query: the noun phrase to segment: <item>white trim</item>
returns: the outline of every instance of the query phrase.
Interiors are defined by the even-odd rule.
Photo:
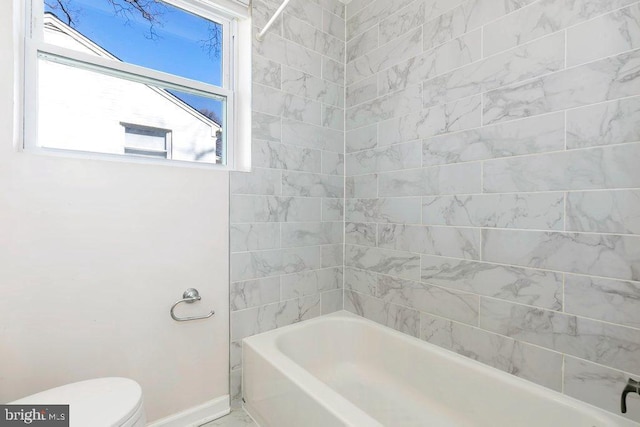
[[[23,132],[22,151],[27,150],[31,143],[35,144],[38,136],[37,115],[38,85],[35,83],[39,81],[38,73],[37,60],[36,54],[32,54],[29,46],[30,40],[38,37],[42,37],[44,22],[39,19],[42,15],[40,14],[44,9],[43,2],[28,0],[24,7],[24,32],[22,35],[23,41],[24,69],[22,74],[23,78],[23,108],[21,117],[22,121]]]
[[[12,37],[13,36],[13,94],[14,98],[13,109],[13,147],[15,151],[19,152],[23,150],[25,137],[25,124],[24,120],[25,102],[25,72],[26,68],[25,41],[25,35],[27,31],[26,23],[27,9],[23,0],[15,0],[11,3],[12,7],[13,19],[12,21],[13,27]]]
[[[27,42],[29,52],[36,52],[36,58],[44,58],[50,61],[73,66],[77,66],[89,70],[113,75],[115,77],[146,84],[152,83],[157,85],[198,95],[220,96],[226,98],[230,98],[233,92],[225,88],[174,75],[132,64],[94,56],[62,47],[35,42],[31,43]]]
[[[183,0],[161,0],[178,7],[184,9],[188,8],[197,12],[204,13],[211,13],[219,15],[221,14],[230,19],[236,18],[241,19],[250,17],[249,7],[241,5],[238,1],[232,0],[190,0],[188,3]]]
[[[147,425],[147,427],[197,427],[226,415],[230,413],[230,406],[229,395],[224,395],[208,402],[188,409],[161,419]]]
[[[145,84],[155,85],[162,89],[172,89],[201,96],[219,98],[227,104],[222,119],[224,146],[224,165],[210,164],[218,169],[237,170],[246,170],[250,169],[251,107],[251,59],[251,21],[248,8],[242,7],[234,0],[162,0],[174,6],[220,24],[223,30],[222,87],[120,61],[90,40],[70,28],[71,35],[94,52],[97,56],[44,42],[44,9],[41,1],[26,1],[26,7],[19,6],[24,12],[19,19],[23,24],[17,38],[24,45],[18,51],[24,58],[24,65],[18,61],[17,74],[22,80],[17,88],[22,95],[23,105],[19,107],[21,114],[15,114],[20,120],[20,126],[15,127],[21,132],[16,137],[16,148],[40,154],[50,154],[67,157],[102,158],[107,160],[128,161],[124,156],[117,156],[69,150],[53,150],[38,146],[37,123],[38,84],[28,84],[38,81],[38,62],[40,58]],[[163,163],[175,162],[180,166],[190,163],[164,159]],[[203,167],[202,163],[194,162],[197,167]],[[235,146],[241,146],[236,151]]]
[[[130,155],[107,153],[92,152],[77,150],[42,147],[28,147],[21,150],[25,153],[36,155],[41,155],[53,157],[103,161],[114,162],[140,164],[145,164],[151,166],[163,166],[221,171],[229,171],[236,170],[230,165],[225,165],[218,163],[212,163],[193,161],[189,161],[170,159],[156,159]]]
[[[235,123],[228,125],[235,130],[234,143],[229,147],[234,150],[234,169],[240,171],[251,171],[252,107],[252,24],[251,19],[235,20],[234,25],[235,29],[233,42],[235,55],[233,67],[234,73],[233,87],[235,92],[234,119]]]

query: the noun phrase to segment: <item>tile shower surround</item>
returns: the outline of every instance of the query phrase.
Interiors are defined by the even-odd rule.
[[[232,176],[232,375],[235,393],[239,392],[240,365],[239,340],[249,335],[343,308],[391,327],[611,411],[619,412],[619,395],[628,377],[640,377],[640,167],[640,2],[632,0],[353,0],[345,6],[334,0],[295,0],[263,43],[254,42],[254,172]],[[280,2],[254,0],[254,19],[258,29]],[[640,400],[630,400],[628,417],[640,422]]]
[[[344,164],[345,96],[344,92],[345,44],[345,6],[337,0],[291,0],[285,12],[268,32],[262,42],[253,41],[253,109],[252,173],[232,173],[230,209],[231,273],[230,297],[231,317],[231,395],[237,405],[240,393],[241,367],[241,340],[245,337],[343,308],[344,192]],[[253,0],[254,32],[261,30],[280,4],[280,0]]]

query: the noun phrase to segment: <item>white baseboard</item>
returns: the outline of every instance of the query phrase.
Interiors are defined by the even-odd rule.
[[[147,425],[147,427],[198,427],[204,424],[226,415],[230,413],[230,404],[229,395],[225,395],[200,405],[188,409],[161,419]]]

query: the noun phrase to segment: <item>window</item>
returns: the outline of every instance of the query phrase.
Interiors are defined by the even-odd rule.
[[[124,150],[125,154],[164,158],[171,158],[171,131],[169,130],[151,128],[139,125],[123,124],[125,133]]]
[[[98,153],[116,158],[131,157],[234,166],[234,146],[238,125],[236,104],[248,95],[239,96],[239,87],[238,20],[233,14],[212,5],[210,0],[146,0],[135,2],[127,0],[32,0],[25,40],[25,148],[39,151],[72,153]]]

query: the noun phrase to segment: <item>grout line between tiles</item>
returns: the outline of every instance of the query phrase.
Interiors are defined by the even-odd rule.
[[[485,93],[497,91],[516,86],[525,85],[565,71],[585,66],[589,64],[601,61],[635,51],[640,51],[640,47],[634,47],[634,48],[583,63],[561,68],[557,70],[539,74],[531,77],[526,77],[516,81],[505,83],[482,92],[456,99],[444,100],[431,106],[430,108],[441,106],[463,99],[475,96],[479,96],[481,93]],[[437,75],[431,76],[427,79],[418,82],[408,83],[407,87],[440,78],[445,75],[452,73],[463,68],[478,64],[480,62],[490,60],[495,55],[501,55],[513,49],[510,49],[479,60],[448,70],[445,72]],[[360,107],[366,104],[371,104],[379,101],[380,97],[386,97],[402,93],[406,87],[394,91],[388,92],[373,99],[365,101],[349,108],[352,109]],[[517,49],[539,40],[537,39],[512,48]],[[553,36],[561,32],[559,31],[540,38]],[[373,75],[381,74],[381,70]],[[580,106],[575,108],[585,107]],[[607,102],[606,100],[600,102]]]
[[[564,118],[563,127],[564,150],[568,152],[568,117],[567,110],[563,110]]]
[[[509,156],[484,159],[475,159],[451,163],[436,164],[425,166],[400,169],[380,170],[368,171],[364,173],[352,175],[348,175],[349,177],[376,174],[385,174],[433,168],[451,167],[455,165],[464,165],[476,163],[493,162],[505,162],[514,159],[537,157],[541,156],[564,155],[571,153],[575,153],[579,154],[589,150],[606,150],[624,146],[628,146],[636,144],[640,144],[638,141],[631,141],[612,144],[576,148],[567,150],[563,149],[558,149],[551,151],[532,153],[517,154]],[[416,144],[420,140],[414,140],[391,145],[388,147],[393,147],[398,145],[411,144]],[[351,153],[349,155],[377,150],[385,150],[385,149],[374,148]],[[568,190],[571,191],[588,191],[589,189],[584,190]],[[528,192],[526,189],[521,192]]]
[[[567,229],[568,218],[567,213],[567,202],[568,192],[565,192],[563,196],[563,229],[566,233]]]
[[[374,249],[389,252],[397,252],[420,257],[423,256],[428,256],[437,258],[448,259],[471,263],[478,263],[492,265],[509,268],[513,268],[525,270],[538,271],[575,276],[601,279],[618,282],[640,283],[640,280],[620,278],[614,278],[607,276],[601,276],[592,274],[575,272],[567,272],[560,270],[554,270],[546,268],[502,263],[496,261],[472,259],[460,258],[430,253],[413,252],[386,248],[361,245],[353,243],[345,245],[362,248],[366,250]],[[358,268],[351,265],[344,264],[346,267]]]
[[[428,49],[422,51],[418,56],[438,48],[443,45],[477,30],[481,29],[483,33],[482,38],[481,50],[482,54],[480,58],[484,59],[484,28],[493,23],[499,21],[512,14],[518,13],[524,9],[532,6],[535,2],[526,5],[522,8],[519,8],[484,23],[481,26],[468,29],[463,33],[458,35],[439,44],[432,46]],[[587,20],[576,23],[557,30],[553,32],[545,34],[527,41],[523,43],[512,46],[487,56],[486,58],[493,56],[541,39],[548,36],[564,31],[568,33],[568,30],[581,25],[587,22],[597,19],[614,12],[633,6],[633,4],[628,4],[621,7],[609,11],[603,12]],[[423,24],[423,27],[429,23],[433,22],[451,11],[452,9],[444,13],[435,17]],[[401,61],[401,62],[384,69],[377,71],[379,72],[383,72],[405,61]],[[567,63],[565,60],[565,70],[567,67]],[[365,30],[363,32],[373,27],[373,25]],[[350,84],[358,83],[360,81],[357,81]],[[453,69],[446,72],[456,70]],[[460,5],[453,7],[455,8]]]
[[[562,273],[562,309],[561,307],[562,312],[567,313],[566,308],[566,273]]]
[[[559,311],[508,300],[497,298],[492,296],[476,294],[455,289],[452,290],[462,295],[478,296],[483,299],[497,301],[512,306],[519,306],[524,307],[541,312],[554,313],[570,318],[580,319],[604,325],[609,325],[622,330],[635,331],[640,331],[640,328],[611,322],[598,319],[570,313],[566,313]],[[392,304],[422,313],[443,318],[458,323],[473,327],[471,324],[447,317],[441,314],[434,313],[427,311],[405,304],[395,302]],[[346,267],[353,269],[390,277],[398,280],[411,281],[428,285],[442,290],[452,292],[451,288],[435,285],[425,282],[392,276],[354,267]],[[385,301],[385,299],[369,293],[364,294],[362,290],[351,289],[349,290],[381,301]],[[557,350],[509,337],[511,339],[544,348],[561,353],[561,351]],[[493,333],[497,335],[508,336],[477,326],[481,329]],[[478,316],[477,324],[479,325],[479,321],[480,317]]]

